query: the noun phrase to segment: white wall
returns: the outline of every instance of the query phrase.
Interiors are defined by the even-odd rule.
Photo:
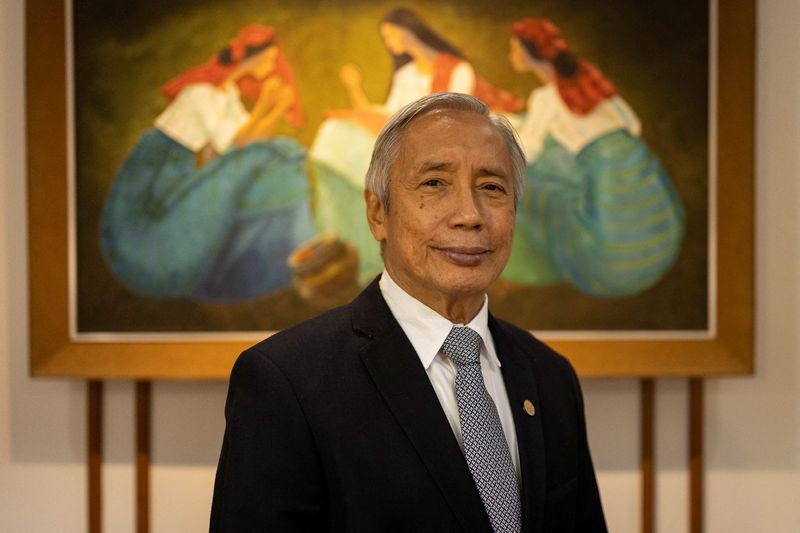
[[[798,532],[800,520],[800,230],[800,4],[794,0],[759,0],[757,244],[757,376],[708,380],[706,392],[707,487],[706,530],[711,533]],[[0,530],[7,532],[77,532],[86,530],[84,385],[73,382],[28,379],[26,261],[23,60],[24,0],[5,0],[0,3]],[[221,436],[224,383],[156,383],[154,389],[153,532],[189,532],[206,530],[214,468]],[[635,380],[608,380],[585,382],[594,454],[611,531],[626,533],[639,531],[638,424],[638,386]],[[687,390],[683,380],[658,381],[658,531],[687,532],[686,418]],[[105,531],[133,532],[133,389],[130,383],[109,383],[106,404]]]

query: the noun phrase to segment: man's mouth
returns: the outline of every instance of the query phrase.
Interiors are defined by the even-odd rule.
[[[449,261],[460,266],[476,266],[491,253],[491,250],[483,247],[464,246],[466,247],[433,247],[433,250],[445,257]]]

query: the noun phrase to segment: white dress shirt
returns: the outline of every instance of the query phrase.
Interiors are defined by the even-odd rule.
[[[404,291],[384,270],[378,285],[389,308],[413,346],[424,368],[457,440],[463,451],[463,440],[454,386],[456,374],[456,368],[449,358],[439,350],[454,324]],[[481,369],[487,390],[496,405],[506,439],[518,478],[520,474],[518,450],[515,428],[506,390],[491,334],[488,328],[488,297],[485,297],[483,305],[477,315],[467,326],[476,331],[483,340],[480,355]]]

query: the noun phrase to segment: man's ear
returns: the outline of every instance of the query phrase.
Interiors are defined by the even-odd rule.
[[[369,226],[372,233],[375,239],[380,242],[384,241],[386,237],[385,220],[386,222],[386,213],[384,207],[377,194],[369,190],[365,190],[364,194],[366,206],[366,213]]]

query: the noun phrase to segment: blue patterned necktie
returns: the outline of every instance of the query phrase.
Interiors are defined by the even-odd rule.
[[[456,367],[455,392],[459,413],[466,460],[490,520],[493,530],[498,533],[517,533],[521,531],[521,505],[516,473],[495,404],[486,389],[481,371],[480,358],[481,336],[471,328],[453,326],[440,351],[450,358]]]

